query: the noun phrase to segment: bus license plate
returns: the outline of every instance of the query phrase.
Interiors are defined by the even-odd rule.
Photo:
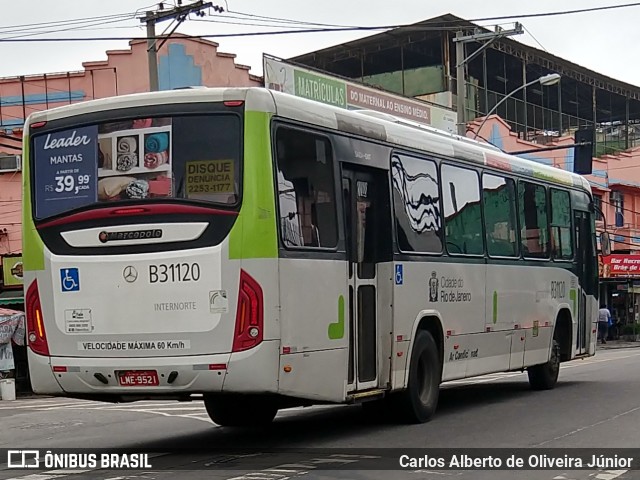
[[[119,372],[118,378],[121,386],[159,386],[159,381],[158,376],[156,371],[126,371],[122,372]]]

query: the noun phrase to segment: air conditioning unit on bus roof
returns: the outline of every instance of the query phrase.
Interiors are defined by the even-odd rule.
[[[418,129],[442,136],[458,140],[478,146],[483,148],[498,151],[502,151],[497,147],[490,144],[477,141],[473,139],[448,132],[428,125],[397,117],[388,113],[372,110],[360,109],[358,110],[353,110],[353,112],[389,121],[398,124]]]
[[[5,156],[0,155],[0,173],[4,173],[11,172],[21,171],[22,164],[20,155]]]

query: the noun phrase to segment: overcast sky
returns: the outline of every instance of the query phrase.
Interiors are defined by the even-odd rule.
[[[513,15],[570,10],[633,2],[616,0],[539,0],[535,2],[518,2],[511,0],[488,0],[481,2],[466,0],[450,0],[442,2],[420,0],[366,1],[324,0],[320,2],[303,2],[299,0],[213,0],[213,4],[234,12],[319,23],[366,26],[412,23],[449,12],[469,20],[502,15]],[[611,77],[640,86],[640,6],[612,10],[559,16],[520,19],[527,32],[512,39],[546,50],[553,54]],[[80,29],[70,20],[135,12],[152,6],[153,0],[55,0],[31,0],[27,2],[11,2],[3,0],[0,22],[0,38],[28,35],[30,39],[61,37],[145,36],[138,19],[94,20],[95,25]],[[81,42],[47,42],[25,43],[0,42],[0,77],[81,69],[82,62],[106,59],[105,50],[127,48],[127,41],[85,41]],[[252,66],[252,73],[262,75],[261,60],[263,52],[286,58],[373,34],[368,32],[332,32],[237,38],[210,38],[220,44],[220,51],[238,54],[236,62]],[[256,26],[213,23],[216,19],[230,22],[265,23],[264,19],[231,13],[219,14],[211,11],[211,16],[186,21],[177,31],[187,34],[207,35],[284,29]],[[478,22],[485,27],[499,23],[508,28],[515,19],[491,22]],[[54,27],[23,25],[57,21],[61,23]],[[157,32],[161,33],[171,22],[159,23]],[[33,35],[37,32],[59,30],[53,33]],[[178,0],[168,0],[165,5],[170,6]]]

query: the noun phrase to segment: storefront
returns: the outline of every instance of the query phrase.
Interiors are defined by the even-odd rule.
[[[601,304],[604,303],[609,309],[620,333],[628,334],[637,328],[635,324],[640,324],[640,254],[612,254],[603,258],[599,257],[600,289]]]

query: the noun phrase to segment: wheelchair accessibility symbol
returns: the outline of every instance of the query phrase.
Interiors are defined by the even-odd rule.
[[[395,284],[398,285],[403,285],[404,276],[403,273],[403,264],[397,264],[395,267]]]
[[[79,272],[78,268],[66,268],[60,270],[61,280],[61,284],[62,292],[79,291],[80,287],[79,282]]]

